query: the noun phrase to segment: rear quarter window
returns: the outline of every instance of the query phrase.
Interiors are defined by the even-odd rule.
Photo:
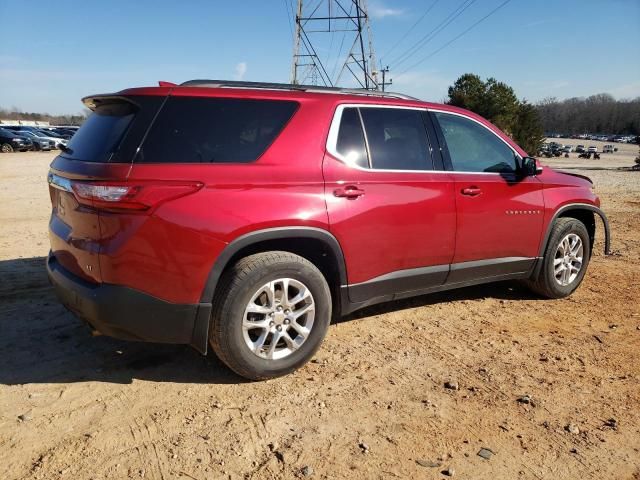
[[[61,152],[61,156],[79,161],[103,163],[130,163],[142,139],[157,111],[165,97],[157,96],[130,96],[100,99],[94,98],[94,102],[104,102],[97,106],[81,127],[71,138],[68,145],[68,150]]]
[[[117,148],[135,115],[136,110],[134,106],[127,102],[116,102],[97,107],[84,123],[82,127],[72,138],[68,146],[69,150],[68,154],[75,159],[94,162],[108,162]]]
[[[264,100],[190,97],[169,97],[155,121],[135,161],[137,163],[246,163],[255,161],[262,155],[283,129],[298,107],[297,102]]]

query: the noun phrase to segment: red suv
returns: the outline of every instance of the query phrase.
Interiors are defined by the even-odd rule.
[[[134,88],[83,99],[93,113],[52,164],[48,179],[51,199],[49,276],[63,304],[98,331],[122,339],[189,344],[205,354],[209,343],[221,360],[237,373],[253,380],[288,374],[309,360],[321,343],[332,318],[375,303],[499,280],[521,279],[546,298],[564,298],[576,289],[584,276],[594,243],[595,214],[602,218],[605,229],[605,251],[609,251],[609,227],[589,178],[544,168],[493,125],[469,111],[394,94],[290,85],[202,80],[177,85],[161,82],[158,87]]]

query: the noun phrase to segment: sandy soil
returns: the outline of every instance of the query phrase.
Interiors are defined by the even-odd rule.
[[[0,463],[0,478],[85,479],[143,478],[162,479],[274,478],[439,479],[452,472],[456,478],[513,479],[640,479],[640,301],[640,172],[591,169],[632,164],[637,146],[617,160],[603,156],[601,163],[563,159],[544,160],[547,164],[581,170],[594,179],[612,224],[615,256],[603,257],[601,235],[584,283],[571,298],[555,301],[535,299],[517,283],[504,283],[427,296],[368,309],[333,326],[315,360],[288,378],[249,384],[225,369],[213,355],[204,357],[187,347],[129,343],[102,337],[92,338],[85,327],[58,304],[44,276],[49,202],[45,179],[51,153],[0,154]],[[482,447],[491,450],[487,460],[478,455]],[[528,394],[528,403],[517,401]]]

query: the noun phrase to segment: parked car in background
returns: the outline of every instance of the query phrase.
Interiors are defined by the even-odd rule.
[[[54,143],[55,148],[59,149],[61,145],[67,145],[68,140],[64,138],[53,132],[48,132],[41,130],[37,129],[32,131],[36,135],[42,138],[45,138],[50,141]]]
[[[586,150],[584,145],[577,145],[575,149],[575,152],[578,153],[584,153]]]
[[[22,136],[28,137],[33,143],[35,151],[49,151],[55,148],[55,143],[51,140],[47,138],[37,135],[34,131],[28,130],[19,130],[15,132]]]
[[[33,149],[33,143],[30,139],[20,135],[11,130],[0,128],[0,151],[4,153],[8,153],[16,151],[27,151]]]
[[[597,153],[598,151],[597,147],[592,145],[590,147],[589,145],[587,152],[590,153]]]
[[[562,152],[567,153],[569,153],[573,152],[573,146],[569,145],[565,145],[562,150]]]
[[[51,129],[55,134],[59,135],[67,140],[71,139],[75,132],[75,130],[69,129],[67,128],[55,127]]]
[[[603,153],[614,153],[615,149],[616,150],[613,145],[608,144],[603,146]]]

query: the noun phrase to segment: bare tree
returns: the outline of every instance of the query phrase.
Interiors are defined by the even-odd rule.
[[[640,135],[640,97],[632,100],[615,100],[611,95],[602,93],[585,98],[571,98],[561,101],[553,97],[546,98],[535,104],[543,124],[545,132],[566,134],[570,135],[586,133],[629,134]]]

